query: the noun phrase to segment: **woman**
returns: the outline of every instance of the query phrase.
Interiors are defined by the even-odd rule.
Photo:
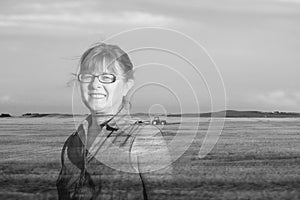
[[[127,54],[117,46],[102,43],[94,46],[85,51],[80,60],[79,71],[77,75],[80,85],[81,97],[84,104],[90,111],[90,115],[81,123],[76,131],[66,141],[63,147],[61,155],[62,167],[57,182],[57,186],[59,199],[155,199],[159,198],[161,194],[155,191],[165,186],[166,181],[170,180],[172,173],[171,161],[166,144],[159,129],[155,126],[142,124],[130,120],[126,96],[128,92],[134,85],[133,66]]]

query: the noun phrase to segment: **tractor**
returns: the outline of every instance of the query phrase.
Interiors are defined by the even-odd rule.
[[[159,117],[154,117],[153,121],[152,119],[152,124],[155,125],[166,125],[167,124],[166,120],[160,120]]]

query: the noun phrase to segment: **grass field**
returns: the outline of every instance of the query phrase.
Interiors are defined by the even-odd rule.
[[[198,154],[208,123],[208,119],[185,118],[182,124],[185,128],[178,133],[184,140],[185,135],[196,128],[197,120],[201,120],[201,126],[198,134],[194,141],[182,157],[173,163],[175,173],[173,181],[167,184],[167,188],[157,188],[157,192],[166,199],[276,199],[280,200],[289,199],[300,199],[300,119],[262,119],[254,118],[226,119],[225,127],[217,144],[209,155],[202,159],[198,159]],[[66,138],[74,131],[75,127],[72,118],[44,118],[22,118],[0,119],[0,152],[1,156],[0,167],[0,199],[57,199],[57,194],[55,184],[60,167],[60,150]],[[177,125],[168,125],[163,128],[165,138],[170,140],[176,133]],[[174,117],[171,121],[177,121]]]

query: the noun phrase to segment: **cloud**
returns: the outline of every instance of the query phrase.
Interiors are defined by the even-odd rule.
[[[19,2],[18,4],[6,3],[9,5],[2,5],[0,20],[0,27],[11,27],[26,26],[29,28],[37,28],[42,29],[49,25],[57,26],[59,29],[62,26],[68,26],[72,27],[76,26],[91,25],[90,27],[101,25],[157,26],[180,25],[178,24],[191,26],[202,24],[215,24],[219,19],[222,23],[219,26],[223,25],[228,26],[232,25],[231,28],[237,27],[236,24],[240,26],[249,26],[245,21],[251,21],[259,18],[261,22],[267,15],[269,20],[270,15],[279,15],[290,16],[294,21],[295,15],[299,16],[299,10],[293,6],[282,6],[282,1],[276,0],[257,0],[247,1],[229,0],[225,3],[221,2],[203,1],[193,1],[188,3],[177,0],[173,1],[162,1],[158,0],[146,1],[140,1],[136,0],[130,1],[126,0],[122,1],[111,1],[107,2],[91,0],[87,1],[53,1],[40,3],[40,1],[32,0],[24,2]],[[299,2],[295,0],[284,0],[288,2]]]
[[[261,94],[257,95],[256,99],[261,102],[268,105],[280,107],[299,107],[300,105],[300,91],[289,91],[277,90],[275,91],[270,92],[263,94]]]
[[[279,2],[286,3],[299,4],[300,4],[300,0],[276,0]]]
[[[169,24],[174,21],[172,18],[162,15],[152,14],[144,12],[128,12],[124,12],[114,13],[115,14],[102,12],[102,13],[48,13],[40,14],[42,13],[22,14],[0,15],[0,26],[15,26],[35,24],[59,24],[72,25],[76,24],[81,25],[146,25],[165,25]]]
[[[0,103],[3,104],[9,104],[14,103],[14,100],[10,97],[12,96],[6,95],[2,96],[0,98]]]
[[[34,2],[29,4],[27,3],[23,4],[19,4],[19,8],[27,9],[31,9],[31,10],[43,12],[48,10],[51,9],[61,10],[70,9],[82,8],[84,6],[84,2],[69,1],[67,2],[60,1],[58,2],[43,2],[45,3],[38,2]]]

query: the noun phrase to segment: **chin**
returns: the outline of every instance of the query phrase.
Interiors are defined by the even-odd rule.
[[[100,106],[102,107],[97,106],[97,104],[93,103],[86,102],[85,104],[88,109],[92,112],[103,112],[108,109],[107,108],[106,106]],[[100,104],[103,105],[103,103],[99,103],[98,105]]]
[[[106,108],[104,108],[100,107],[102,108],[96,107],[91,107],[91,111],[96,112],[94,113],[104,112],[108,109]]]

